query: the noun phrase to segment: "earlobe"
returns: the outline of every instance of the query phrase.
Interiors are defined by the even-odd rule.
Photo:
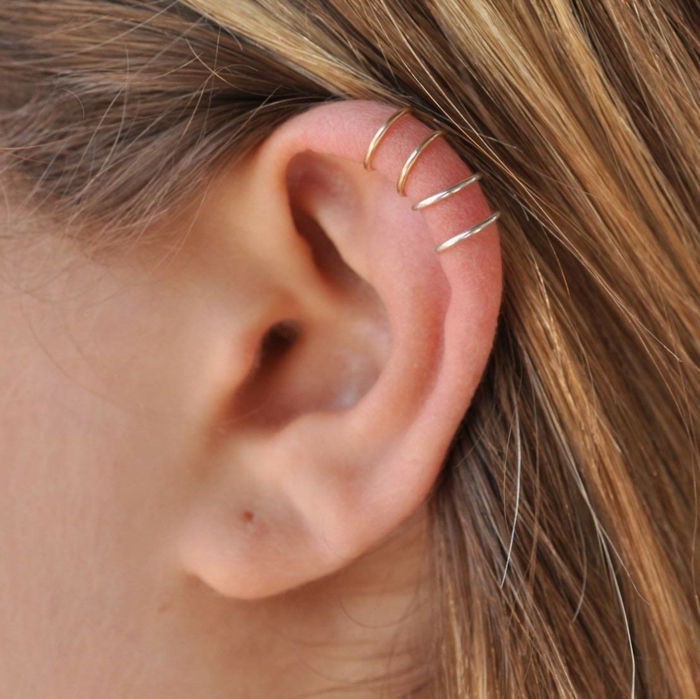
[[[396,110],[378,103],[349,101],[318,106],[280,126],[234,173],[241,189],[214,197],[215,205],[233,210],[245,200],[246,221],[239,224],[256,235],[241,237],[239,254],[267,271],[271,297],[279,297],[278,326],[286,329],[264,362],[258,357],[245,377],[231,383],[226,409],[219,417],[219,432],[224,434],[218,468],[192,501],[178,542],[183,567],[220,593],[243,600],[269,596],[331,574],[376,545],[419,508],[432,487],[452,439],[486,366],[497,322],[501,291],[501,263],[495,221],[476,180],[446,141],[407,112],[388,122]],[[435,247],[471,230],[451,252],[436,254]],[[257,331],[261,346],[269,329]],[[473,228],[492,217],[476,235]]]

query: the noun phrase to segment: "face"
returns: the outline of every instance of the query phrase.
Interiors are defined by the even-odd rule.
[[[329,580],[268,600],[241,603],[221,596],[182,569],[178,547],[185,524],[210,476],[227,457],[213,412],[227,413],[215,396],[226,396],[228,370],[242,360],[232,349],[239,329],[248,322],[252,299],[264,294],[264,274],[242,253],[244,238],[224,235],[225,222],[213,206],[181,213],[164,227],[160,241],[109,263],[89,259],[57,236],[41,234],[5,253],[0,318],[3,334],[0,353],[0,615],[0,695],[30,697],[231,697],[248,686],[256,697],[288,696],[289,688],[313,690],[325,686],[307,667],[326,668],[330,677],[361,676],[377,669],[371,660],[348,662],[347,655],[327,651],[341,639],[368,644],[394,634],[413,597],[392,584],[415,575],[407,551],[422,544],[414,534],[404,536]]]
[[[199,283],[196,261],[190,260],[192,274],[176,283],[165,262],[156,270],[144,258],[138,263],[103,267],[50,236],[14,253],[8,262],[0,309],[3,340],[0,352],[0,381],[4,396],[0,426],[0,626],[3,630],[0,657],[0,693],[6,696],[46,696],[49,681],[51,696],[109,696],[193,695],[188,679],[172,669],[194,664],[195,638],[208,649],[212,671],[233,648],[213,643],[212,623],[219,630],[225,615],[212,597],[204,600],[197,586],[174,575],[172,544],[188,493],[197,488],[198,465],[208,446],[194,439],[192,418],[183,407],[198,398],[188,359],[198,352],[198,336],[184,333],[205,303],[216,305],[217,299],[186,293],[186,285]],[[218,696],[216,671],[209,676],[201,666],[198,680],[206,696]],[[204,333],[211,316],[203,313],[199,330]],[[149,668],[159,665],[169,673],[154,673]]]

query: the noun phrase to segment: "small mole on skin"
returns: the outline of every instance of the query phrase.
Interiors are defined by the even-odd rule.
[[[254,516],[253,512],[249,511],[245,511],[243,514],[243,521],[249,524],[253,522],[255,517]]]
[[[171,606],[171,604],[167,602],[163,603],[159,606],[158,611],[159,613],[163,613],[170,610]]]

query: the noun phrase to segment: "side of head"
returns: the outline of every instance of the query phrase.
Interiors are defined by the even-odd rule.
[[[698,688],[694,665],[700,622],[693,600],[694,433],[700,394],[698,371],[698,147],[699,99],[686,88],[699,78],[680,2],[638,3],[637,11],[610,0],[585,9],[574,3],[398,2],[319,0],[297,3],[210,0],[116,4],[100,0],[14,0],[0,8],[0,162],[4,187],[0,363],[0,529],[0,693],[67,696],[230,696],[232,691],[279,697],[337,688],[372,693],[374,686],[444,697],[612,696],[620,692],[688,697]],[[403,104],[413,108],[380,143],[370,172],[361,164],[374,133]],[[412,150],[437,127],[446,131],[422,153],[400,197],[395,184]],[[411,205],[479,171],[484,178],[436,205],[416,212]],[[499,209],[499,221],[442,254],[434,247]]]

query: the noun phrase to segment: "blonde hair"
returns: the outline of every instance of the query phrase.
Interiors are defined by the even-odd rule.
[[[246,152],[292,114],[326,99],[368,98],[413,107],[444,124],[459,155],[487,176],[481,183],[488,199],[500,210],[505,276],[504,301],[493,356],[431,499],[436,630],[426,662],[426,693],[441,697],[699,696],[700,609],[698,603],[698,438],[700,306],[700,47],[697,9],[684,0],[425,0],[202,0],[113,3],[106,0],[5,0],[0,6],[0,158],[6,187],[30,214],[48,212],[93,251],[106,251],[143,238],[147,225],[198,191],[226,155]]]

